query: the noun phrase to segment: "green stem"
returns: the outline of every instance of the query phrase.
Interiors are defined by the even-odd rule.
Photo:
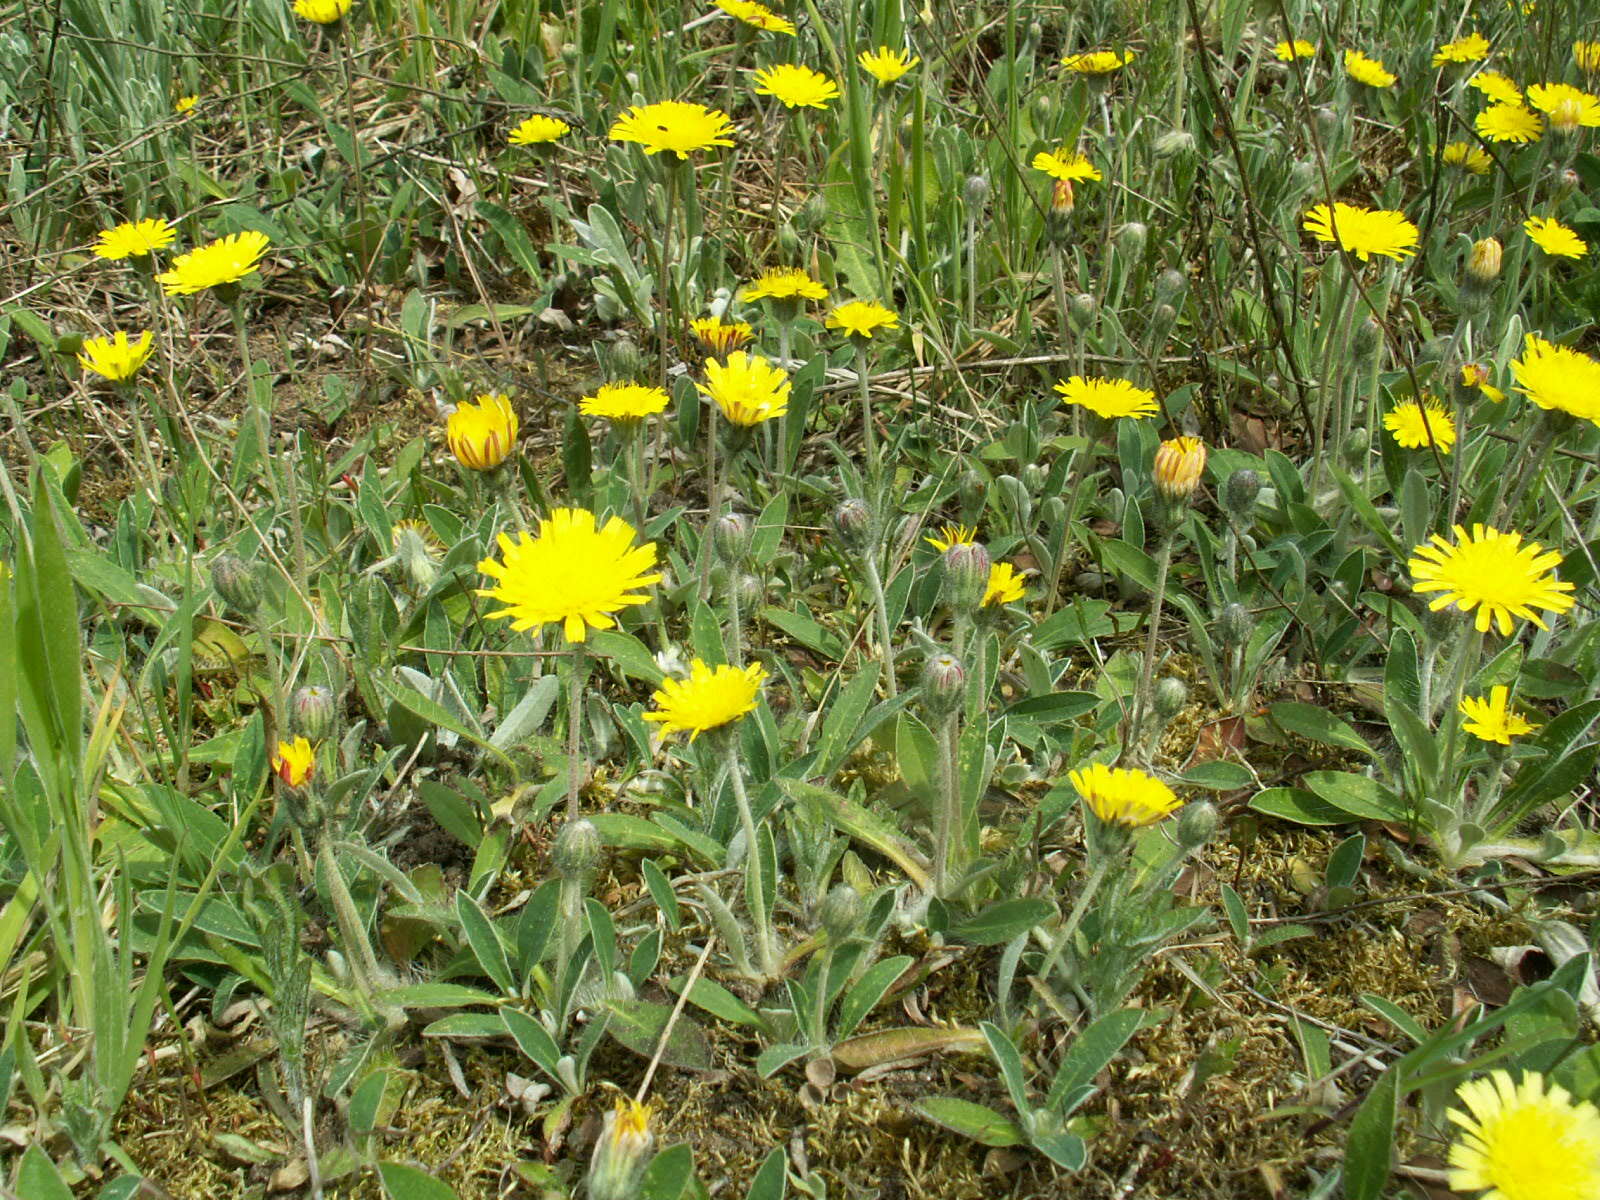
[[[875,489],[879,478],[879,471],[876,441],[870,394],[870,383],[867,371],[867,356],[863,339],[854,336],[855,348],[855,361],[862,413],[864,458],[868,477]]]
[[[329,830],[325,830],[318,853],[319,864],[326,879],[335,918],[343,938],[352,952],[349,961],[357,987],[364,997],[371,999],[375,996],[377,984],[382,976],[369,940],[343,876],[341,868],[331,849],[333,839]]]
[[[572,643],[567,701],[568,820],[576,820],[579,815],[579,797],[582,781],[581,741],[583,688],[588,670],[588,660],[582,643]]]
[[[1175,538],[1175,530],[1163,535],[1158,551],[1156,564],[1157,572],[1152,598],[1144,656],[1128,734],[1123,751],[1124,757],[1139,745],[1140,732],[1148,702],[1158,644],[1159,631]]]
[[[1039,977],[1047,982],[1075,933],[1090,903],[1102,884],[1111,864],[1109,857],[1102,857],[1095,867],[1086,886],[1080,894],[1066,923],[1062,928],[1039,972]]]
[[[939,806],[936,818],[933,891],[940,898],[949,898],[951,877],[959,863],[954,860],[965,857],[956,853],[956,826],[962,811],[957,753],[957,734],[960,712],[958,705],[941,719],[938,726]]]
[[[776,957],[771,935],[769,907],[761,865],[761,857],[757,830],[742,773],[736,730],[730,729],[725,732],[728,769],[746,843],[746,860],[747,892],[757,944],[756,958],[763,977],[776,978]]]
[[[876,559],[879,548],[874,544],[864,549],[862,553],[864,568],[873,602],[878,629],[881,655],[884,661],[888,696],[892,698],[897,695],[897,683],[895,656],[884,588]]]

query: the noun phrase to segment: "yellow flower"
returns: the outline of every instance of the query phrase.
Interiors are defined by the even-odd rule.
[[[1022,600],[1025,593],[1024,580],[1011,563],[1001,561],[991,565],[985,590],[979,607],[1000,606]]]
[[[1320,241],[1327,243],[1337,241],[1347,251],[1363,261],[1369,261],[1374,254],[1399,260],[1414,255],[1419,236],[1418,230],[1401,212],[1389,210],[1372,210],[1339,202],[1330,207],[1326,204],[1313,205],[1304,215],[1303,227]]]
[[[796,31],[794,24],[764,5],[750,0],[716,0],[716,7],[743,22],[764,31],[794,35]]]
[[[1436,68],[1451,64],[1464,64],[1482,60],[1489,55],[1489,42],[1480,33],[1474,32],[1463,38],[1441,45],[1432,60],[1432,66]]]
[[[886,86],[895,82],[920,63],[920,57],[913,57],[906,51],[893,51],[884,44],[876,52],[862,51],[857,57],[858,64],[876,79],[879,86]]]
[[[856,300],[844,303],[834,308],[827,317],[825,323],[827,328],[842,330],[852,336],[870,339],[877,329],[894,329],[898,327],[898,316],[894,311],[874,302]]]
[[[270,246],[270,238],[257,231],[248,231],[227,236],[178,256],[170,269],[157,277],[168,295],[187,295],[235,283],[258,270],[260,260]]]
[[[1057,382],[1053,389],[1062,395],[1066,403],[1083,407],[1104,419],[1132,418],[1136,420],[1158,415],[1162,412],[1153,392],[1142,388],[1124,379],[1087,378],[1073,375],[1069,380]]]
[[[1275,46],[1273,52],[1277,59],[1282,62],[1288,62],[1298,59],[1311,58],[1315,56],[1317,48],[1315,44],[1303,39],[1296,39],[1292,41],[1280,41]]]
[[[348,13],[352,6],[352,0],[294,0],[293,8],[296,14],[309,21],[324,25],[336,23]]]
[[[479,395],[475,403],[463,403],[457,406],[447,419],[446,434],[451,451],[461,465],[475,471],[489,471],[500,465],[513,449],[519,429],[519,420],[507,394],[501,393]]]
[[[644,1173],[648,1167],[655,1139],[650,1127],[651,1110],[649,1106],[621,1097],[613,1110],[605,1115],[600,1136],[596,1141],[585,1185],[586,1194],[594,1200],[620,1200],[640,1194]]]
[[[1600,425],[1600,363],[1583,352],[1553,343],[1530,332],[1526,335],[1523,359],[1511,362],[1517,390],[1542,409],[1559,411]]]
[[[175,111],[180,115],[187,115],[196,109],[199,99],[198,94],[179,96],[174,103]]]
[[[1187,501],[1192,498],[1199,484],[1207,459],[1207,450],[1201,439],[1191,436],[1181,436],[1160,443],[1154,459],[1153,472],[1156,489],[1161,496],[1171,501]]]
[[[740,292],[740,298],[746,302],[764,298],[779,300],[799,299],[822,300],[828,297],[828,288],[810,277],[806,270],[795,268],[769,268]]]
[[[285,785],[292,788],[302,788],[314,772],[315,752],[308,740],[302,736],[291,742],[280,741],[272,757],[271,765],[274,772]]]
[[[1522,93],[1513,80],[1498,71],[1486,70],[1477,73],[1468,80],[1469,85],[1477,89],[1492,102],[1501,104],[1520,105],[1522,101]]]
[[[1485,398],[1496,403],[1504,402],[1506,396],[1505,392],[1489,383],[1489,372],[1482,365],[1475,363],[1466,363],[1461,366],[1461,380],[1463,388],[1477,388]]]
[[[705,362],[706,384],[696,384],[698,390],[715,402],[725,418],[735,425],[749,427],[786,414],[791,388],[788,374],[762,357],[749,355],[744,351],[734,351],[728,355],[725,365],[711,358]]]
[[[957,524],[946,524],[941,526],[939,536],[927,536],[924,540],[936,550],[942,553],[954,545],[973,545],[976,539],[976,528]]]
[[[1511,636],[1514,616],[1530,620],[1541,629],[1548,628],[1533,607],[1558,614],[1572,609],[1574,584],[1557,579],[1553,572],[1563,559],[1557,551],[1544,551],[1538,543],[1523,544],[1521,535],[1475,524],[1470,535],[1459,525],[1454,526],[1455,545],[1435,533],[1428,543],[1414,548],[1408,566],[1414,578],[1413,588],[1416,593],[1441,593],[1430,601],[1429,609],[1436,612],[1451,606],[1466,614],[1476,608],[1475,628],[1482,633],[1494,622],[1503,636]]]
[[[696,657],[692,662],[688,681],[666,678],[652,697],[657,709],[643,714],[643,720],[662,723],[663,737],[679,731],[689,732],[691,742],[701,733],[728,724],[755,710],[766,674],[760,663],[741,668],[725,665],[712,668]]]
[[[1468,1110],[1450,1109],[1447,1116],[1461,1131],[1449,1149],[1449,1187],[1456,1192],[1488,1189],[1479,1200],[1587,1200],[1600,1194],[1600,1113],[1591,1103],[1574,1100],[1562,1087],[1547,1083],[1538,1072],[1525,1072],[1519,1084],[1503,1069],[1460,1086],[1456,1095]]]
[[[1032,159],[1031,166],[1055,179],[1065,181],[1098,181],[1102,179],[1101,173],[1086,156],[1062,148],[1052,153],[1040,152]]]
[[[1478,133],[1487,140],[1498,142],[1530,143],[1540,140],[1542,133],[1542,120],[1537,114],[1519,104],[1494,103],[1476,115],[1474,125]]]
[[[706,349],[716,355],[724,355],[748,343],[753,335],[752,326],[746,322],[725,322],[713,315],[691,321],[691,331]]]
[[[520,122],[507,137],[511,145],[533,145],[552,142],[562,138],[572,130],[570,124],[561,119],[540,114],[535,114]]]
[[[1600,42],[1585,42],[1580,40],[1573,43],[1572,52],[1575,65],[1581,70],[1587,73],[1600,73]]]
[[[612,140],[639,143],[647,155],[667,152],[676,154],[680,161],[688,159],[689,153],[703,151],[715,146],[733,147],[731,121],[724,112],[693,103],[677,101],[661,102],[633,107],[613,124],[608,135]]]
[[[758,95],[773,96],[787,108],[806,107],[825,109],[829,102],[840,95],[839,87],[826,76],[803,65],[785,63],[755,70],[753,77],[756,85],[753,91]]]
[[[592,511],[560,508],[541,521],[536,539],[522,531],[515,541],[502,532],[497,540],[505,561],[481,560],[477,570],[497,581],[497,586],[476,593],[507,605],[487,616],[511,618],[513,630],[520,631],[549,624],[561,624],[568,643],[584,643],[589,628],[604,630],[616,626],[612,615],[627,607],[648,603],[649,597],[636,590],[658,583],[664,576],[654,570],[658,557],[655,543],[634,546],[634,528],[616,516],[599,529]]]
[[[608,383],[600,386],[595,395],[582,397],[578,406],[581,414],[605,419],[615,423],[631,423],[664,411],[669,404],[669,397],[665,389],[633,383]]]
[[[1114,51],[1098,51],[1067,54],[1061,61],[1061,65],[1071,72],[1088,75],[1105,75],[1120,70],[1131,62],[1135,56],[1134,51],[1128,50],[1119,54]]]
[[[1447,144],[1443,150],[1442,161],[1447,165],[1458,166],[1473,174],[1480,175],[1487,175],[1491,169],[1493,160],[1489,154],[1480,147],[1466,142],[1459,141]]]
[[[118,384],[132,378],[152,354],[152,332],[144,331],[136,342],[130,342],[127,332],[119,331],[112,337],[87,338],[83,343],[77,359],[81,367]]]
[[[133,222],[126,222],[100,232],[94,252],[97,256],[109,260],[116,261],[132,257],[143,257],[172,243],[175,237],[175,226],[170,222],[153,218],[149,218]]]
[[[1436,401],[1430,400],[1423,405],[1410,401],[1398,405],[1384,417],[1383,424],[1401,448],[1414,449],[1434,447],[1446,454],[1457,439],[1456,427],[1449,413]]]
[[[1530,239],[1547,255],[1572,258],[1582,258],[1587,251],[1587,244],[1572,230],[1553,218],[1534,216],[1525,220],[1523,227]]]
[[[1531,84],[1527,90],[1527,98],[1532,107],[1548,115],[1552,129],[1569,134],[1580,127],[1600,127],[1600,98],[1565,83]]]
[[[1112,768],[1102,763],[1093,763],[1087,767],[1069,773],[1069,778],[1088,807],[1103,822],[1131,829],[1155,824],[1182,805],[1167,784],[1136,768]]]
[[[1398,78],[1386,69],[1382,61],[1369,58],[1358,50],[1346,49],[1343,55],[1343,61],[1346,73],[1357,82],[1379,89],[1392,87]]]
[[[1491,688],[1490,697],[1463,697],[1458,704],[1459,711],[1468,719],[1462,723],[1462,729],[1484,741],[1510,745],[1512,737],[1525,735],[1537,728],[1522,716],[1509,710],[1508,705],[1509,688],[1499,684]]]
[[[1472,245],[1467,264],[1467,274],[1471,283],[1486,286],[1499,277],[1503,264],[1503,247],[1497,238],[1490,237],[1479,240]]]

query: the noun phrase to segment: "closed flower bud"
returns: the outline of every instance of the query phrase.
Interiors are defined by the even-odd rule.
[[[1252,631],[1254,622],[1248,609],[1242,604],[1236,602],[1225,605],[1217,619],[1216,630],[1218,639],[1224,647],[1233,648],[1243,646],[1247,644]]]
[[[966,671],[960,660],[948,652],[941,652],[928,660],[922,675],[922,688],[923,700],[930,713],[938,717],[942,717],[954,711],[959,705],[964,695],[966,683]]]
[[[1154,147],[1155,156],[1162,161],[1171,161],[1187,159],[1196,154],[1196,140],[1192,134],[1184,130],[1171,130],[1157,138]]]
[[[1503,249],[1501,243],[1492,237],[1479,240],[1473,244],[1467,264],[1467,278],[1470,282],[1485,286],[1493,283],[1501,274],[1503,259]]]
[[[403,521],[396,524],[393,532],[395,557],[399,562],[411,587],[418,593],[428,592],[437,580],[439,571],[435,553],[438,543],[426,526],[414,521]]]
[[[841,883],[831,890],[822,903],[819,914],[820,923],[831,944],[836,945],[850,937],[858,926],[862,912],[862,905],[859,893],[850,885]]]
[[[332,733],[337,715],[337,701],[332,689],[319,685],[310,685],[298,689],[291,698],[290,711],[294,731],[313,742],[325,741]]]
[[[563,879],[587,880],[598,867],[603,851],[601,838],[596,826],[587,817],[566,821],[557,834],[551,852],[552,867]]]
[[[1046,213],[1046,235],[1052,243],[1059,246],[1066,244],[1071,234],[1071,217],[1075,207],[1075,194],[1070,180],[1058,179],[1053,182],[1050,206]]]
[[[765,589],[760,577],[750,572],[741,573],[735,583],[740,604],[746,609],[752,609],[761,602],[764,597]]]
[[[513,450],[519,429],[519,420],[508,395],[501,393],[479,395],[475,403],[461,403],[447,417],[446,434],[451,451],[462,466],[480,472],[492,470],[503,462]]]
[[[752,522],[744,515],[728,511],[718,518],[713,528],[713,541],[717,554],[724,563],[734,566],[743,563],[750,553],[754,531]]]
[[[650,1128],[651,1110],[649,1106],[625,1098],[618,1101],[615,1109],[605,1115],[602,1131],[595,1145],[586,1182],[588,1200],[636,1200],[644,1174],[653,1155],[654,1136]]]
[[[841,540],[852,549],[862,548],[870,543],[873,524],[871,510],[864,500],[852,497],[837,506],[832,515],[832,523]]]
[[[784,221],[779,227],[777,239],[779,257],[782,262],[799,262],[802,256],[802,245],[799,233],[790,221]]]
[[[821,229],[827,220],[829,213],[829,206],[823,194],[819,192],[809,197],[794,216],[794,223],[801,232],[813,233]]]
[[[1087,330],[1095,320],[1097,313],[1097,302],[1092,294],[1081,292],[1071,297],[1068,302],[1068,315],[1075,329],[1081,333]]]
[[[957,542],[948,547],[941,560],[944,601],[952,611],[972,613],[980,607],[987,588],[992,560],[982,544]]]
[[[987,201],[990,194],[990,185],[986,176],[979,174],[975,174],[967,178],[964,185],[964,201],[969,210],[975,212],[981,211]]]
[[[1185,805],[1177,822],[1176,835],[1179,845],[1190,852],[1206,844],[1215,833],[1219,819],[1218,811],[1210,801],[1197,801]]]
[[[1187,277],[1180,271],[1170,268],[1160,273],[1155,281],[1154,292],[1157,305],[1175,305],[1187,289]]]
[[[610,358],[610,372],[613,380],[626,383],[631,382],[643,377],[648,367],[638,344],[631,337],[624,337],[615,342],[611,347]]]
[[[1189,435],[1161,442],[1155,457],[1154,472],[1157,491],[1165,499],[1178,502],[1189,502],[1196,492],[1205,466],[1207,455],[1204,443],[1198,438]]]
[[[1376,355],[1382,342],[1382,328],[1375,319],[1369,316],[1357,324],[1352,334],[1350,346],[1350,356],[1357,365],[1370,364]]]
[[[1118,249],[1130,258],[1142,255],[1147,241],[1148,231],[1147,226],[1140,222],[1127,222],[1116,231],[1115,238]]]
[[[213,586],[228,606],[242,615],[250,615],[259,606],[262,596],[259,580],[254,569],[236,556],[223,553],[212,562],[211,571]]]
[[[1259,474],[1251,469],[1240,469],[1230,475],[1222,491],[1222,506],[1238,524],[1245,525],[1249,523],[1262,486]]]
[[[1421,625],[1425,636],[1436,645],[1443,645],[1452,639],[1459,625],[1459,611],[1453,604],[1440,609],[1434,609],[1425,607],[1421,615]]]
[[[1169,676],[1161,679],[1156,685],[1153,698],[1153,710],[1157,718],[1164,722],[1172,720],[1183,708],[1188,699],[1188,689],[1181,680]]]

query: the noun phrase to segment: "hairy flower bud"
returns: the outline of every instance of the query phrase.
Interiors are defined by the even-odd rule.
[[[965,691],[966,673],[964,666],[956,656],[947,652],[940,652],[929,659],[924,669],[922,677],[922,690],[923,700],[930,713],[937,717],[943,717],[954,711],[960,704]]]
[[[964,200],[968,209],[977,212],[981,211],[987,201],[990,194],[990,185],[987,177],[981,174],[974,174],[966,179],[964,186]]]
[[[221,554],[211,563],[211,575],[213,586],[227,605],[242,615],[250,615],[259,606],[262,596],[259,580],[254,569],[239,558],[230,554]]]
[[[992,559],[982,544],[956,542],[948,547],[941,559],[944,601],[952,611],[972,613],[980,607],[987,588]]]
[[[654,1135],[650,1129],[651,1110],[649,1106],[625,1098],[618,1100],[615,1109],[605,1115],[601,1133],[595,1145],[586,1181],[588,1200],[636,1200],[643,1177],[653,1155]]]
[[[294,731],[313,742],[325,741],[332,733],[337,715],[337,699],[332,689],[319,685],[308,685],[297,690],[291,699],[290,714]]]
[[[1248,608],[1240,603],[1235,602],[1225,605],[1218,617],[1216,624],[1217,637],[1223,646],[1231,648],[1247,645],[1254,623]]]
[[[1186,850],[1192,851],[1206,844],[1215,833],[1219,819],[1218,811],[1212,803],[1203,800],[1185,804],[1177,823],[1176,834],[1179,844]]]
[[[1097,301],[1092,294],[1081,292],[1071,297],[1068,302],[1068,316],[1076,330],[1081,333],[1086,331],[1093,323],[1097,314]]]
[[[750,553],[754,532],[753,523],[745,515],[727,511],[716,520],[713,531],[714,546],[719,557],[725,564],[736,565],[742,564]]]
[[[741,606],[747,610],[751,610],[763,600],[765,593],[765,587],[760,577],[750,572],[745,572],[740,574],[734,584]]]
[[[1148,228],[1143,222],[1127,222],[1116,231],[1115,238],[1117,248],[1128,257],[1136,258],[1143,254],[1147,240]]]
[[[1503,247],[1495,237],[1482,238],[1473,244],[1467,264],[1467,281],[1486,287],[1496,281],[1501,273],[1503,261]]]
[[[1174,269],[1168,269],[1158,274],[1154,287],[1154,294],[1157,305],[1175,305],[1186,290],[1188,281],[1184,273]]]
[[[851,498],[838,505],[833,511],[832,522],[837,533],[847,546],[853,549],[860,549],[870,543],[873,524],[871,510],[863,499]]]
[[[1259,474],[1251,469],[1240,469],[1230,475],[1222,491],[1222,506],[1237,523],[1244,525],[1249,523],[1262,486]]]
[[[1163,161],[1175,161],[1189,158],[1196,153],[1196,140],[1193,135],[1185,130],[1173,129],[1155,139],[1154,150],[1157,159]]]
[[[1154,473],[1157,491],[1165,499],[1176,502],[1189,502],[1197,490],[1207,459],[1206,447],[1200,439],[1192,436],[1181,436],[1161,443],[1155,456]]]
[[[603,851],[600,834],[596,826],[587,817],[566,821],[558,832],[552,846],[551,862],[556,873],[565,879],[587,880],[598,867]]]
[[[859,893],[850,885],[841,883],[833,888],[824,899],[819,912],[820,923],[831,945],[837,945],[852,935],[860,921],[862,913],[862,905]]]
[[[1162,678],[1156,685],[1152,701],[1153,710],[1157,718],[1164,722],[1170,721],[1182,710],[1188,699],[1188,689],[1181,680],[1171,676]]]

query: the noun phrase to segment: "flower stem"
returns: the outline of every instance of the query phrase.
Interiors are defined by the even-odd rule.
[[[1123,750],[1124,757],[1139,746],[1140,732],[1148,702],[1158,644],[1160,622],[1163,609],[1176,531],[1172,530],[1163,534],[1158,550],[1156,564],[1157,573],[1152,597],[1145,651],[1128,731]]]
[[[950,894],[951,877],[959,856],[956,852],[956,825],[961,815],[961,802],[958,759],[958,729],[961,709],[957,705],[940,720],[937,731],[938,746],[939,806],[936,818],[933,891],[936,896],[946,899]]]
[[[876,489],[879,475],[876,441],[870,395],[870,385],[867,369],[867,357],[864,342],[860,337],[855,337],[855,361],[862,411],[864,456],[868,479]]]
[[[757,944],[756,960],[764,977],[773,979],[776,975],[776,958],[771,936],[769,907],[761,865],[761,856],[757,829],[743,777],[736,732],[729,730],[725,736],[728,771],[732,784],[746,843],[746,857],[747,897]]]
[[[588,671],[588,660],[582,643],[574,643],[571,647],[571,658],[567,700],[568,820],[577,819],[579,812],[579,796],[583,776],[581,755],[582,701],[583,689]]]
[[[888,696],[892,698],[897,695],[897,683],[894,648],[884,588],[877,563],[878,547],[874,544],[865,548],[862,553],[862,560],[873,602],[878,629],[881,655],[885,665],[886,683]]]

